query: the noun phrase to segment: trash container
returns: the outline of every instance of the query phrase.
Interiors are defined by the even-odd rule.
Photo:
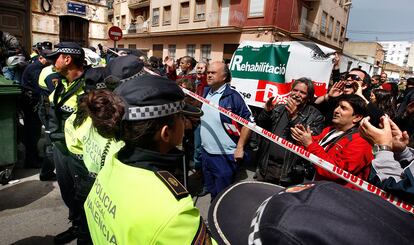
[[[20,85],[16,84],[12,81],[5,78],[4,76],[0,75],[0,147],[1,151],[0,158],[0,184],[7,184],[10,178],[12,170],[14,166],[17,161],[17,103],[18,97],[22,91]]]

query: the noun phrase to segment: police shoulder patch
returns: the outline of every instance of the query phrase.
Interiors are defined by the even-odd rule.
[[[157,177],[161,179],[162,181],[168,188],[173,194],[176,198],[178,200],[179,200],[185,197],[189,194],[185,187],[170,173],[167,171],[156,171],[155,173]]]

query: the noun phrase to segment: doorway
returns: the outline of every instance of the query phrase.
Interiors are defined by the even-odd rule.
[[[89,22],[86,20],[82,18],[74,16],[61,16],[60,18],[59,16],[60,22],[60,42],[73,42],[77,43],[83,47],[88,47],[89,26]]]

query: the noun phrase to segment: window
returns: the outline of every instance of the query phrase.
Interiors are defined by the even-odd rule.
[[[153,52],[152,56],[159,57],[163,57],[163,44],[153,44]]]
[[[345,27],[341,27],[340,36],[339,44],[342,45],[345,40]]]
[[[195,55],[195,51],[196,45],[194,44],[188,44],[186,48],[187,54],[187,56],[194,57]]]
[[[111,17],[108,17],[108,21],[109,23],[113,23],[113,16],[109,16]]]
[[[168,45],[168,56],[173,59],[175,60],[176,54],[176,45]]]
[[[159,8],[154,8],[153,10],[152,25],[153,26],[158,26],[159,24]]]
[[[115,25],[119,27],[120,25],[120,18],[118,15],[115,19]]]
[[[340,36],[342,38],[344,38],[345,32],[345,28],[343,27],[341,27],[341,31]]]
[[[204,60],[209,61],[211,58],[211,45],[209,44],[203,44],[205,45],[201,45],[201,60]]]
[[[124,29],[125,29],[126,25],[126,15],[122,15],[121,18],[121,26],[122,24],[121,28]]]
[[[107,5],[108,9],[113,9],[113,1],[109,0],[107,1]]]
[[[250,0],[249,3],[249,17],[262,17],[264,14],[264,0]]]
[[[165,6],[163,12],[163,25],[170,25],[171,23],[171,6]]]
[[[328,29],[327,36],[330,37],[332,36],[333,28],[334,18],[332,16],[328,19],[330,19],[328,26]]]
[[[181,5],[180,11],[180,15],[179,22],[182,23],[187,23],[189,20],[189,2],[182,2]]]
[[[129,44],[128,47],[130,49],[136,49],[136,44]]]
[[[340,22],[338,21],[337,20],[336,24],[334,38],[336,40],[338,40],[339,36],[340,26]]]
[[[205,20],[205,0],[196,0],[195,13],[194,20],[197,21]]]
[[[320,31],[321,33],[325,33],[326,31],[327,14],[328,13],[324,12],[322,14],[321,24]]]

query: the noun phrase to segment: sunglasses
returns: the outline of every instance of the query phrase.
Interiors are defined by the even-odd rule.
[[[345,78],[347,81],[350,77],[351,79],[352,80],[356,81],[360,81],[364,80],[362,79],[357,75],[353,74],[349,74],[345,76]]]

